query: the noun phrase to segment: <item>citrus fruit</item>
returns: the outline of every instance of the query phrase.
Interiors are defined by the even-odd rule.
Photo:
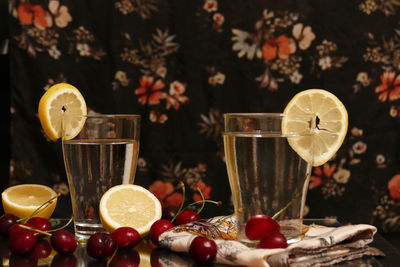
[[[20,184],[8,188],[2,192],[2,202],[5,213],[9,213],[13,214],[19,218],[24,218],[30,216],[37,208],[51,199],[57,195],[55,191],[49,187],[44,185],[34,184]],[[57,202],[57,198],[54,198],[50,204],[44,208],[38,213],[34,216],[45,218],[48,219],[52,214],[56,206]]]
[[[282,122],[282,131],[287,134],[294,133],[305,133],[308,131],[313,134],[292,138],[288,138],[289,145],[305,160],[315,166],[319,166],[323,164],[333,157],[342,144],[347,132],[348,124],[348,116],[346,108],[343,104],[334,94],[322,89],[309,89],[300,92],[293,97],[287,105],[284,111],[285,116]]]
[[[148,234],[153,223],[161,218],[162,212],[162,208],[158,199],[149,191],[141,186],[130,184],[123,184],[112,187],[104,193],[100,201],[99,210],[101,221],[105,229],[112,233],[115,230],[120,227],[127,226],[131,227],[137,230],[142,237]]]
[[[79,133],[83,126],[85,119],[83,118],[69,117],[63,115],[86,115],[87,113],[86,103],[82,95],[76,87],[66,83],[58,83],[49,88],[43,95],[40,100],[38,110],[38,114],[43,130],[50,139],[54,141],[62,137],[62,122],[64,117],[64,138],[68,140],[74,138]]]

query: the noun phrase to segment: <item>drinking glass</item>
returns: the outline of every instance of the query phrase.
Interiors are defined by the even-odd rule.
[[[94,232],[104,231],[99,216],[99,203],[103,193],[113,186],[121,184],[133,184],[137,163],[139,147],[140,123],[140,115],[65,115],[69,116],[68,121],[79,120],[83,119],[85,122],[81,130],[78,135],[71,139],[67,138],[63,133],[62,141],[62,145],[65,168],[68,180],[74,219],[74,224],[75,234],[78,240],[84,240],[89,238]]]
[[[313,119],[310,115],[310,128],[301,133],[283,133],[281,125],[286,115],[279,113],[231,113],[224,115],[224,131],[223,136],[227,170],[238,227],[238,240],[250,246],[255,246],[257,242],[247,239],[245,232],[246,222],[255,215],[262,214],[275,218],[280,225],[281,233],[287,238],[289,243],[300,239],[302,228],[303,213],[310,174],[313,164],[304,160],[293,149],[288,141],[305,136],[312,136],[311,125]]]

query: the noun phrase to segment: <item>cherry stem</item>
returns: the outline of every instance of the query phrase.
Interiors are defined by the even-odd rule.
[[[182,211],[185,200],[185,186],[183,182],[181,181],[180,180],[180,184],[182,191],[182,201],[178,211],[175,215],[171,221],[171,222],[175,222],[174,221],[181,212]]]
[[[204,200],[204,202],[211,203],[215,204],[219,206],[220,205],[222,205],[222,201],[205,200]],[[187,205],[190,206],[191,206],[203,203],[203,201],[198,201],[194,202],[190,204]]]
[[[54,232],[65,228],[72,222],[74,217],[72,215],[68,222],[64,225],[58,228],[47,231],[49,232]]]
[[[293,201],[297,199],[298,197],[299,199],[300,193],[301,192],[297,191],[295,196],[291,199],[291,201],[286,204],[286,206],[274,214],[271,218],[274,220],[276,220],[277,217],[293,204]]]
[[[35,210],[32,213],[32,214],[24,218],[17,220],[17,222],[21,222],[24,223],[28,221],[30,219],[36,215],[42,210],[51,204],[54,199],[58,198],[61,194],[59,193],[57,193],[57,195],[53,197],[41,205]]]
[[[43,231],[30,227],[26,225],[20,224],[19,227],[30,230],[34,231],[38,233],[44,234],[48,236],[51,236],[51,234],[45,231]]]

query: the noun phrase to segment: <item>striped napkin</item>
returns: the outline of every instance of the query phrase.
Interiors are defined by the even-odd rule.
[[[192,240],[199,235],[212,239],[217,243],[218,252],[214,263],[231,265],[248,266],[265,266],[263,267],[288,266],[298,267],[309,266],[317,267],[322,266],[330,266],[337,263],[358,259],[367,256],[385,256],[379,249],[368,246],[373,240],[373,236],[377,231],[376,227],[365,224],[349,225],[337,227],[327,227],[316,225],[305,226],[306,229],[303,238],[299,241],[290,245],[285,249],[262,249],[250,248],[237,241],[237,229],[234,217],[230,216],[226,217],[221,216],[209,219],[196,221],[185,225],[177,226],[164,233],[159,237],[160,245],[163,247],[176,252],[188,252]]]

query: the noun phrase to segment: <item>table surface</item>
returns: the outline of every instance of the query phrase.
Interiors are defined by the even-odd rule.
[[[189,258],[187,253],[177,253],[161,248],[152,248],[145,238],[138,247],[128,252],[128,256],[135,257],[140,257],[140,266],[151,266],[150,259],[155,260],[160,263],[159,266],[173,267],[178,266],[191,266],[195,263]],[[369,246],[378,248],[387,255],[384,257],[369,257],[342,263],[334,266],[381,266],[388,267],[400,266],[400,252],[378,233],[374,236],[374,240]],[[107,266],[107,260],[97,260],[87,255],[85,245],[80,245],[73,255],[64,256],[60,255],[57,255],[54,250],[49,257],[43,259],[39,259],[37,266],[50,266],[54,267],[61,266],[66,266],[64,262],[69,261],[76,262],[76,265],[67,265],[70,266],[75,266],[84,267],[82,266],[96,267]],[[10,254],[7,249],[8,245],[7,240],[3,238],[4,239],[0,239],[0,256],[2,256],[1,266],[9,266],[9,260],[6,256]],[[327,220],[312,220],[308,219],[303,221],[306,224],[314,223],[321,224],[325,224]],[[62,219],[57,221],[60,225],[67,221]],[[227,265],[214,264],[213,266],[225,266]],[[332,221],[328,224],[339,224],[336,222]],[[25,265],[29,267],[33,265]]]

